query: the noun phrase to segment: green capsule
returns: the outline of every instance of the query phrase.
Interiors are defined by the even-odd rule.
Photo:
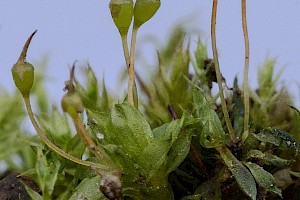
[[[109,6],[113,20],[121,35],[127,34],[128,30],[132,20],[133,14],[133,1],[131,0],[111,0]]]
[[[63,97],[61,101],[61,106],[63,111],[67,113],[74,119],[78,117],[78,113],[80,113],[83,111],[83,107],[82,100],[80,96],[75,90],[75,86],[73,85],[74,77],[74,64],[70,72],[70,80],[66,81],[64,90],[66,90],[68,91]]]
[[[18,60],[13,66],[11,70],[12,71],[12,75],[16,86],[24,97],[29,97],[31,89],[33,85],[34,77],[34,69],[33,65],[26,61],[26,56],[29,45],[36,31],[31,34],[31,35],[27,40],[25,44]]]
[[[134,7],[134,27],[139,27],[144,23],[153,17],[153,16],[157,11],[159,8],[161,4],[160,0],[137,0]]]
[[[62,110],[67,113],[74,119],[78,116],[78,113],[80,113],[83,111],[83,107],[82,102],[80,95],[76,92],[67,92],[63,97],[61,102]]]

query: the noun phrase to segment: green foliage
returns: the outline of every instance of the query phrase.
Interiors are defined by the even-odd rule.
[[[277,188],[275,184],[276,184],[275,179],[272,174],[271,174],[258,165],[254,163],[249,162],[245,164],[250,170],[255,179],[259,186],[263,188],[268,192],[272,192],[279,195],[281,197],[282,197],[281,190],[278,188]]]
[[[180,120],[176,120],[158,127],[152,131],[148,123],[140,113],[126,102],[121,104],[114,104],[109,113],[103,113],[90,110],[88,113],[89,118],[94,122],[91,128],[95,134],[100,133],[104,135],[104,139],[100,141],[108,152],[113,160],[121,166],[124,176],[123,181],[124,195],[128,189],[130,197],[131,195],[131,188],[139,188],[140,192],[147,191],[149,187],[158,188],[158,190],[167,190],[167,180],[168,174],[176,168],[182,161],[188,153],[192,133],[189,129],[181,130],[184,125],[184,117]],[[142,179],[144,183],[141,183]],[[151,191],[155,193],[155,190]],[[169,192],[163,192],[167,194]]]
[[[35,164],[35,157],[34,153],[29,145],[34,146],[39,146],[40,144],[29,132],[24,130],[24,129],[21,125],[25,119],[26,114],[22,106],[20,95],[14,94],[10,94],[2,89],[0,93],[0,105],[1,109],[0,116],[0,158],[1,162],[5,165],[7,169],[14,170],[23,170],[32,168]],[[22,163],[16,163],[16,159],[20,159]],[[1,175],[4,171],[0,171]]]
[[[83,180],[81,182],[78,186],[76,190],[73,194],[69,199],[70,200],[84,199],[95,200],[99,200],[106,199],[103,194],[99,192],[99,188],[98,184],[99,184],[101,179],[100,178],[99,176],[97,176],[90,178],[86,178]]]
[[[221,150],[223,151],[220,151],[221,156],[229,169],[232,173],[240,187],[251,199],[255,200],[257,195],[257,190],[255,181],[253,177],[249,171],[228,149]]]
[[[195,50],[190,48],[191,41],[183,28],[176,26],[165,47],[160,48],[157,53],[158,61],[157,68],[145,79],[143,74],[138,74],[135,82],[133,71],[128,70],[129,75],[133,75],[134,88],[129,89],[124,101],[115,99],[106,88],[104,78],[100,84],[90,65],[85,69],[86,84],[81,84],[74,76],[74,66],[70,73],[70,80],[66,82],[67,93],[62,99],[62,109],[71,115],[77,133],[68,120],[67,116],[62,114],[55,108],[49,111],[49,103],[44,101],[46,92],[43,87],[44,75],[37,75],[31,92],[37,103],[40,112],[37,116],[39,124],[35,124],[34,118],[27,100],[29,94],[28,89],[24,92],[18,81],[16,84],[24,98],[31,119],[45,146],[19,126],[24,120],[26,112],[22,109],[20,96],[1,93],[0,104],[2,108],[0,115],[0,159],[4,161],[12,171],[16,169],[33,178],[40,187],[41,194],[26,185],[27,191],[33,199],[121,199],[234,199],[285,198],[284,194],[292,188],[299,189],[300,176],[299,171],[300,160],[299,155],[299,122],[300,118],[297,112],[289,107],[293,105],[286,88],[278,89],[278,82],[281,71],[274,77],[275,60],[267,59],[258,72],[258,90],[250,90],[251,97],[249,133],[244,134],[244,104],[242,95],[245,91],[240,90],[237,77],[234,81],[232,90],[227,88],[226,105],[236,138],[228,137],[228,130],[224,122],[224,116],[218,99],[219,95],[212,92],[213,84],[217,81],[214,62],[208,57],[206,46],[198,39]],[[134,8],[132,1],[121,1],[111,1],[110,8],[114,22],[122,36],[125,61],[128,68],[133,65],[134,50],[129,54],[127,44],[123,41],[133,17],[135,28],[139,27],[155,14],[160,5],[160,1],[136,1]],[[129,99],[130,93],[139,88],[139,105]],[[22,160],[22,164],[18,166],[13,158],[17,154]],[[131,50],[135,48],[136,29],[134,32]],[[17,70],[13,67],[13,78],[16,79]],[[84,108],[86,116],[78,113]],[[133,99],[137,100],[138,95],[134,92]],[[226,84],[224,76],[221,81]]]
[[[142,87],[142,91],[145,95],[149,103],[142,104],[148,117],[148,121],[150,121],[151,127],[156,127],[171,120],[170,114],[166,105],[172,105],[178,117],[181,117],[184,109],[192,110],[192,88],[187,79],[189,77],[190,63],[189,49],[184,46],[184,42],[185,34],[181,27],[175,29],[166,47],[158,53],[158,60],[159,58],[158,69],[153,74],[150,79],[153,82],[148,84],[141,78],[137,80]]]
[[[196,117],[199,121],[200,140],[200,144],[204,147],[207,148],[216,148],[224,145],[226,141],[226,135],[222,127],[220,120],[215,112],[211,107],[209,103],[205,97],[202,91],[194,86],[194,93],[193,98],[195,106],[195,113]]]

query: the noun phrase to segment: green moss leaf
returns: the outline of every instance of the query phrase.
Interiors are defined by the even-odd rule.
[[[148,145],[153,137],[151,129],[148,123],[139,112],[138,110],[131,106],[127,102],[122,104],[117,104],[113,105],[111,112],[111,134],[115,135],[112,143],[122,145],[130,155],[135,156],[139,155]]]
[[[166,160],[166,175],[173,171],[181,164],[188,154],[190,150],[190,145],[192,137],[195,133],[193,131],[189,130],[190,131],[182,131],[179,135],[177,139],[173,144],[167,155]]]
[[[264,164],[269,165],[273,165],[277,167],[283,167],[288,166],[294,162],[293,160],[289,160],[283,159],[277,156],[267,152],[265,153],[262,152],[258,150],[250,150],[247,154],[247,159],[254,159],[252,158],[258,159]]]
[[[240,138],[243,132],[244,113],[244,105],[242,95],[240,89],[239,91],[238,80],[236,76],[234,80],[233,95],[233,109],[232,107],[233,113],[233,125],[234,131],[238,139],[239,138]]]
[[[238,184],[244,193],[249,196],[252,200],[256,200],[257,190],[255,181],[249,170],[238,160],[236,158],[229,150],[228,148],[224,147],[220,149],[219,150],[220,154],[225,163],[229,169],[232,173]]]
[[[222,199],[221,186],[220,181],[215,178],[214,178],[211,180],[207,181],[203,183],[196,189],[195,194],[198,194],[199,196],[198,200],[199,199],[209,199],[220,200]]]
[[[176,141],[182,127],[184,118],[180,120],[175,120],[171,122],[165,127],[159,130],[163,131],[163,133],[159,133],[160,137],[158,137],[149,144],[145,149],[140,157],[140,162],[147,175],[147,178],[150,179],[154,176],[165,161],[166,160],[168,155],[167,155],[173,143]],[[160,177],[163,179],[166,177]],[[165,176],[165,173],[162,175]]]
[[[148,123],[140,113],[132,106],[125,102],[121,104],[114,104],[110,111],[110,113],[98,112],[89,109],[89,123],[91,128],[95,134],[103,134],[104,138],[100,141],[108,152],[113,160],[121,166],[126,176],[130,175],[132,179],[135,179],[138,175],[142,165],[141,166],[142,159],[139,159],[144,151],[153,140],[153,135],[150,127]]]
[[[87,178],[80,182],[72,196],[71,196],[69,200],[76,200],[80,199],[93,200],[106,200],[107,198],[100,192],[99,188],[100,180],[101,180],[99,176],[94,176],[96,177],[88,178]]]
[[[55,184],[57,180],[58,172],[58,171],[60,167],[60,163],[57,161],[51,162],[53,163],[48,163],[48,162],[45,155],[43,153],[42,149],[38,148],[37,151],[37,157],[36,168],[35,168],[38,179],[38,182],[41,189],[43,193],[43,198],[46,199],[50,199],[51,196],[54,189]]]
[[[98,101],[99,96],[98,91],[99,91],[97,78],[96,77],[92,69],[89,64],[85,71],[86,73],[86,85],[85,89],[77,80],[75,80],[76,86],[76,91],[78,92],[82,99],[82,102],[85,108],[96,110],[98,106],[99,108]]]
[[[81,158],[86,148],[80,138],[78,134],[77,134],[71,139],[70,139],[67,145],[67,152],[72,155],[76,157]]]
[[[200,132],[199,130],[200,140],[200,144],[205,147],[208,148],[212,148],[219,147],[224,145],[226,140],[226,135],[222,127],[222,126],[221,122],[216,113],[211,107],[210,104],[205,97],[203,92],[198,88],[194,85],[193,92],[193,97],[194,105],[196,110],[195,113],[197,119],[198,117]]]
[[[282,197],[281,191],[280,189],[276,187],[276,184],[275,179],[272,174],[271,174],[255,163],[248,162],[244,164],[250,169],[250,170],[255,179],[259,186],[260,186],[266,189],[267,191],[272,192]]]
[[[25,184],[24,185],[26,189],[26,190],[31,198],[35,200],[44,200],[44,199],[40,194],[29,187]]]
[[[61,148],[66,149],[68,143],[72,137],[71,130],[68,121],[67,116],[61,114],[55,109],[50,117],[41,115],[37,116],[40,124],[50,139],[51,138],[54,142],[54,143],[61,147]]]

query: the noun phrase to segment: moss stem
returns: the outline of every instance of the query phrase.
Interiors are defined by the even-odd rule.
[[[121,36],[123,51],[125,60],[127,69],[129,70],[130,55],[129,52],[127,40],[127,33],[125,34],[121,34]]]
[[[227,128],[229,133],[229,135],[232,141],[235,142],[237,141],[229,116],[225,99],[223,91],[222,82],[222,78],[220,69],[219,65],[217,48],[216,43],[216,22],[217,6],[218,0],[214,0],[213,3],[212,11],[211,24],[211,33],[212,47],[214,64],[216,73],[219,90],[221,101],[222,109],[226,123]]]
[[[242,24],[244,37],[245,53],[245,57],[244,74],[244,78],[243,76],[244,81],[243,85],[244,103],[245,114],[244,119],[244,134],[247,134],[244,136],[247,136],[249,131],[248,124],[249,126],[249,115],[250,111],[249,104],[249,83],[248,79],[249,69],[249,53],[249,41],[247,25],[246,14],[246,0],[241,0],[242,6]]]
[[[137,35],[138,27],[133,27],[131,40],[130,55],[130,59],[129,63],[127,67],[128,67],[128,73],[129,77],[128,86],[128,101],[130,105],[134,106],[134,95],[135,91],[134,90],[135,80],[134,76],[135,76],[134,64],[135,58],[135,53],[136,39]]]

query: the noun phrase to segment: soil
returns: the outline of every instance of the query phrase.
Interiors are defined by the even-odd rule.
[[[38,192],[39,192],[39,189],[36,183],[30,178],[26,176],[21,176],[19,173],[15,172],[9,172],[4,178],[0,180],[0,199],[3,200],[31,200],[31,198],[28,194],[24,186],[24,184],[25,184],[32,189]]]

